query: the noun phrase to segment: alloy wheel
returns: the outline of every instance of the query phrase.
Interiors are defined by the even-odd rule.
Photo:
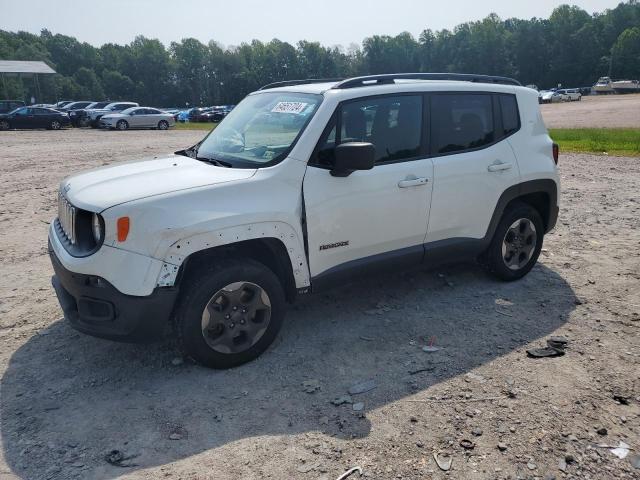
[[[230,284],[219,290],[211,297],[204,309],[201,322],[202,335],[208,346],[216,352],[228,354],[243,352],[257,343],[268,328],[271,317],[271,301],[265,290],[256,284],[242,281]]]
[[[59,130],[61,127],[60,123],[57,121],[55,120],[51,122],[51,128],[54,130]]]
[[[0,130],[8,130],[9,128],[9,123],[6,121],[0,121]]]
[[[530,219],[522,218],[515,221],[508,229],[504,237],[502,244],[502,255],[505,265],[512,270],[518,270],[524,267],[533,256],[537,242],[537,232],[534,224]]]

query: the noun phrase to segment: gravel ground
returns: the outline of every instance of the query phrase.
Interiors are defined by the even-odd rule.
[[[640,94],[631,94],[627,95],[600,95],[583,97],[580,102],[569,102],[541,105],[541,110],[548,128],[640,128]]]
[[[640,197],[640,159],[567,154],[561,157],[562,204],[558,228],[547,237],[540,262],[526,278],[513,284],[497,282],[472,265],[372,279],[333,293],[304,297],[290,309],[281,334],[271,349],[257,361],[230,371],[210,371],[179,359],[171,341],[145,346],[113,343],[81,335],[65,324],[49,282],[52,271],[46,252],[47,223],[54,216],[57,183],[70,172],[128,159],[153,156],[193,144],[204,132],[110,132],[69,130],[61,132],[4,132],[0,134],[1,172],[0,250],[2,270],[0,278],[0,478],[5,479],[319,479],[334,480],[351,466],[362,466],[365,478],[378,479],[623,479],[640,478],[629,457],[622,460],[598,445],[617,445],[621,440],[640,450]],[[570,342],[565,356],[538,360],[527,358],[525,349],[542,345],[552,335],[565,335]],[[331,404],[356,384],[370,380],[374,389]],[[448,474],[437,467],[433,454],[453,459]],[[104,456],[117,449],[124,458],[117,467],[107,462]],[[431,354],[422,350],[428,343],[442,348]]]

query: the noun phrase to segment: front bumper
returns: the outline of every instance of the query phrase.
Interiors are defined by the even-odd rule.
[[[49,244],[49,253],[55,274],[52,278],[52,283],[65,317],[74,328],[84,333],[98,337],[125,342],[149,342],[162,337],[168,326],[178,292],[177,288],[156,288],[151,295],[142,297],[123,294],[101,277],[71,272],[64,267]]]

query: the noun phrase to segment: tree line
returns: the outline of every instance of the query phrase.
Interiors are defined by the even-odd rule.
[[[301,41],[294,45],[275,39],[267,43],[256,40],[233,47],[224,48],[214,41],[205,44],[192,37],[166,46],[158,40],[139,36],[127,45],[105,44],[98,48],[74,38],[44,30],[38,35],[25,32],[0,31],[0,60],[44,60],[59,73],[54,76],[41,76],[37,87],[33,79],[5,76],[0,85],[0,98],[27,99],[39,92],[38,102],[49,102],[61,99],[95,99],[134,100],[143,104],[161,106],[209,105],[236,103],[246,94],[269,82],[307,78],[338,78],[369,74],[404,72],[453,72],[503,75],[516,78],[523,84],[535,84],[546,89],[561,84],[566,87],[590,86],[601,76],[640,78],[640,4],[638,0],[629,0],[612,9],[591,15],[577,6],[562,5],[555,9],[548,19],[501,19],[494,13],[479,21],[463,23],[452,30],[424,30],[417,39],[407,31],[396,36],[376,35],[348,48],[324,46],[317,42]]]

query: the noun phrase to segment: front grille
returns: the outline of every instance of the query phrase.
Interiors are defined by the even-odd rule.
[[[62,192],[59,192],[58,199],[58,219],[63,233],[73,246],[76,244],[76,222],[77,210],[66,198]]]

